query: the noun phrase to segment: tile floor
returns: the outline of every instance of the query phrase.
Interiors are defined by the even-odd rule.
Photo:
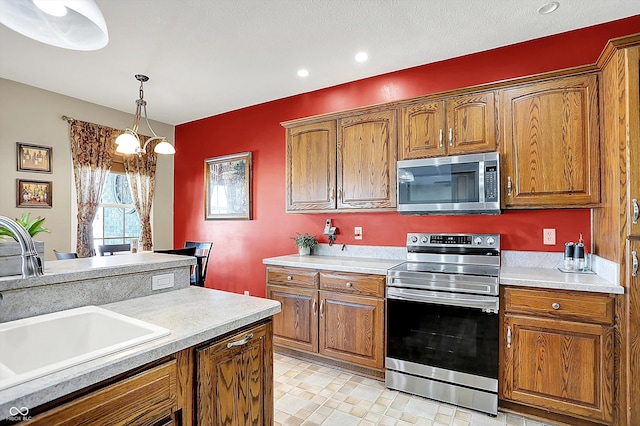
[[[396,391],[386,389],[382,382],[307,362],[279,354],[275,354],[274,370],[275,426],[312,426],[316,425],[331,426],[399,425],[504,426],[547,426],[546,424],[510,414],[500,413],[495,418],[484,414]]]

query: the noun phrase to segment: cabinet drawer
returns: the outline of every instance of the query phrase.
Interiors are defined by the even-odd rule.
[[[273,284],[291,285],[303,287],[316,288],[318,287],[318,271],[292,268],[268,267],[267,270],[267,282]]]
[[[611,324],[613,320],[614,308],[614,300],[611,296],[603,294],[596,294],[574,293],[557,291],[505,288],[505,312],[512,313],[530,314],[571,320],[607,324]]]
[[[45,412],[32,418],[28,425],[94,425],[98,426],[107,424],[118,425],[131,424],[148,425],[156,423],[169,416],[177,409],[177,360],[171,360],[163,364],[152,368]]]
[[[384,276],[349,273],[320,272],[320,288],[324,290],[337,291],[351,294],[375,296],[380,297],[384,297],[384,288],[386,277]]]

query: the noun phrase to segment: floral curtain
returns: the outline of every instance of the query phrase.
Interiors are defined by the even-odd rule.
[[[105,181],[111,166],[115,151],[115,139],[122,131],[91,123],[70,119],[70,139],[77,198],[77,206],[78,210],[77,217],[77,242],[76,251],[79,257],[87,257],[95,255],[92,225],[101,196]]]
[[[143,250],[152,250],[153,245],[151,224],[150,220],[151,210],[155,187],[155,177],[157,158],[157,154],[153,151],[158,142],[156,140],[149,143],[146,148],[146,154],[126,156],[124,160],[124,167],[129,183],[135,208],[141,223],[141,232],[140,239],[143,246]],[[143,147],[148,137],[140,135],[141,143]]]

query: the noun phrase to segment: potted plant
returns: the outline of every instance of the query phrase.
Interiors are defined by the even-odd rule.
[[[295,237],[292,237],[296,244],[298,248],[298,252],[300,256],[310,255],[313,248],[318,244],[315,236],[310,235],[306,232],[304,235],[297,232]]]
[[[21,272],[21,249],[12,233],[5,226],[0,226],[0,276],[6,276],[19,275]],[[45,232],[49,233],[50,230],[42,226],[45,219],[40,217],[30,220],[30,211],[15,219],[17,223],[24,227],[30,235],[32,237],[40,233]],[[36,241],[35,243],[39,256],[44,260],[44,243],[40,241]],[[12,241],[3,241],[9,239],[10,236]]]

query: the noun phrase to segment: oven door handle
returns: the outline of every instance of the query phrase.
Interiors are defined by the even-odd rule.
[[[393,277],[389,279],[387,285],[390,287],[395,287],[414,288],[430,290],[452,291],[453,289],[457,289],[462,292],[472,292],[490,295],[497,294],[499,284],[497,278],[495,283],[488,284],[475,281],[467,280],[452,281],[449,276],[442,276],[435,274],[431,274],[421,279],[401,278]],[[426,280],[428,283],[428,289],[425,285]]]
[[[499,297],[490,297],[476,296],[458,293],[447,293],[396,288],[387,287],[387,299],[399,300],[452,306],[465,307],[479,309],[486,312],[498,313],[499,307]]]

